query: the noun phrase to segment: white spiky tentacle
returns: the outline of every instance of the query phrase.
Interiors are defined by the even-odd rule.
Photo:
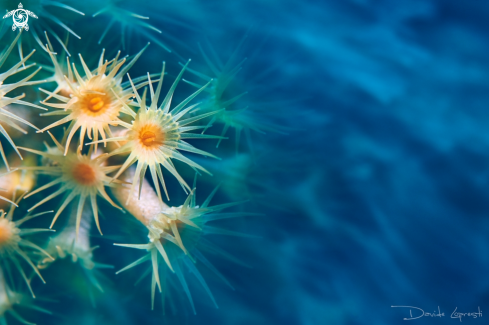
[[[74,240],[77,236],[77,208],[72,208],[68,222],[64,229],[49,240],[46,250],[55,260],[47,259],[42,260],[38,266],[41,269],[46,268],[56,260],[68,258],[74,263],[80,264],[89,283],[99,291],[103,292],[102,286],[99,280],[100,273],[96,270],[103,268],[111,268],[113,266],[96,262],[93,259],[93,251],[99,247],[97,246],[92,247],[90,243],[90,234],[92,219],[92,211],[89,206],[84,206],[82,216],[78,232],[78,239]]]
[[[43,114],[43,116],[58,115],[65,115],[64,117],[37,132],[43,132],[69,122],[64,155],[68,152],[69,146],[76,132],[80,129],[79,143],[83,146],[85,136],[97,143],[100,135],[105,147],[107,143],[107,137],[111,138],[112,134],[109,125],[113,125],[118,122],[120,113],[131,115],[132,109],[128,106],[134,104],[131,99],[133,95],[133,89],[124,85],[121,80],[150,44],[147,44],[127,65],[125,58],[119,59],[120,51],[113,60],[104,62],[104,51],[102,51],[97,70],[92,72],[85,63],[81,54],[79,56],[86,77],[81,77],[74,64],[72,65],[75,82],[65,75],[65,80],[71,91],[71,98],[42,89],[49,97],[57,99],[61,103],[52,103],[45,100],[41,103],[59,110]],[[136,90],[143,87],[149,83],[144,81],[135,85]]]
[[[13,218],[15,207],[12,205],[8,213],[0,209],[0,267],[14,267],[20,274],[27,285],[33,297],[35,297],[29,280],[19,261],[25,261],[29,266],[44,283],[44,281],[38,269],[26,252],[26,249],[33,251],[52,259],[52,257],[43,249],[24,237],[27,235],[43,232],[52,231],[48,229],[40,229],[34,228],[30,229],[20,228],[23,223],[33,218],[43,215],[53,211],[44,212],[32,215],[30,213],[20,219],[14,221]],[[23,197],[21,196],[16,200],[16,204]]]
[[[185,139],[217,139],[222,137],[190,133],[189,131],[203,128],[203,126],[190,125],[199,120],[217,113],[211,112],[188,118],[183,118],[189,113],[196,109],[198,103],[187,107],[186,105],[205,89],[206,85],[189,96],[170,111],[170,108],[175,90],[190,60],[182,69],[161,104],[158,104],[165,70],[165,63],[164,63],[156,91],[153,90],[151,79],[148,73],[148,78],[151,100],[151,104],[146,107],[146,89],[141,99],[136,88],[130,78],[129,79],[140,108],[137,114],[133,112],[131,114],[134,119],[131,124],[119,120],[119,125],[129,130],[125,136],[107,139],[107,142],[124,141],[124,145],[110,153],[109,156],[124,154],[129,154],[126,160],[114,177],[116,179],[130,166],[137,163],[131,189],[131,194],[137,185],[136,177],[142,180],[148,167],[163,209],[164,206],[160,189],[160,183],[163,187],[168,200],[169,198],[162,171],[161,165],[176,178],[186,193],[191,189],[175,168],[172,160],[180,160],[195,170],[199,170],[209,174],[211,173],[179,152],[184,151],[218,159],[219,158],[207,152],[196,148],[183,140]],[[95,141],[88,144],[99,143],[103,141]]]
[[[76,213],[76,233],[78,234],[82,218],[82,214],[86,201],[90,202],[95,222],[100,233],[102,234],[101,228],[99,223],[98,212],[97,195],[101,196],[114,207],[121,209],[106,193],[105,187],[117,186],[122,182],[113,180],[108,174],[118,169],[121,166],[106,166],[105,162],[107,158],[107,154],[100,155],[96,157],[92,157],[92,150],[86,155],[81,155],[81,148],[75,153],[70,152],[67,156],[64,156],[65,148],[49,133],[57,147],[57,151],[49,150],[45,152],[22,147],[20,149],[40,155],[48,161],[56,162],[47,166],[25,167],[19,167],[19,169],[26,170],[34,170],[39,173],[49,175],[55,177],[55,179],[29,193],[26,198],[56,185],[60,186],[58,190],[43,199],[29,209],[30,211],[64,193],[65,197],[61,205],[54,216],[50,228],[53,227],[57,219],[64,210],[73,200],[78,201]]]
[[[216,192],[217,187],[200,206],[196,206],[195,193],[195,180],[193,190],[181,207],[167,207],[163,209],[157,210],[157,197],[147,181],[142,181],[145,196],[141,195],[142,200],[135,200],[136,196],[132,193],[133,197],[130,201],[132,205],[128,210],[149,229],[149,244],[115,244],[124,247],[146,250],[147,254],[117,272],[123,272],[147,261],[151,261],[152,274],[151,278],[152,306],[154,306],[154,297],[157,286],[164,298],[167,288],[166,281],[172,281],[172,271],[188,299],[195,314],[195,309],[193,301],[184,273],[185,269],[194,275],[207,293],[217,308],[217,304],[206,282],[197,268],[196,264],[204,265],[212,271],[228,285],[232,287],[222,274],[207,260],[201,250],[220,254],[238,263],[243,263],[202,237],[207,234],[215,234],[235,236],[254,237],[245,234],[205,225],[209,221],[253,215],[249,213],[219,213],[222,210],[241,203],[233,203],[214,206],[209,207],[209,203]],[[123,206],[130,192],[126,189],[117,189],[115,195],[117,199]],[[154,201],[154,213],[150,218],[142,213],[148,200]],[[163,258],[167,267],[159,268],[159,261]],[[127,179],[131,178],[134,171],[123,175]]]
[[[0,324],[7,325],[6,316],[7,314],[22,324],[33,325],[33,324],[24,319],[19,313],[14,310],[14,306],[18,305],[39,311],[46,314],[53,314],[45,309],[34,305],[31,299],[20,293],[18,293],[12,290],[7,283],[5,278],[4,271],[0,266]]]
[[[12,98],[5,96],[10,92],[20,87],[33,85],[45,82],[45,80],[37,81],[29,81],[40,71],[41,67],[25,78],[12,84],[6,84],[4,83],[7,78],[16,74],[26,69],[33,67],[35,64],[28,65],[22,68],[21,66],[32,56],[35,51],[34,49],[29,55],[13,66],[8,70],[0,74],[0,132],[14,149],[18,156],[22,159],[22,157],[15,144],[5,128],[2,124],[7,125],[24,133],[28,133],[15,123],[19,122],[38,130],[38,128],[24,119],[6,109],[10,104],[17,104],[44,109],[44,108],[38,106],[22,100],[20,100],[26,96],[23,94]],[[19,39],[21,34],[20,32],[11,44],[2,54],[0,58],[0,67],[3,66],[16,43]],[[10,171],[10,168],[2,146],[0,143],[0,153],[8,171]]]

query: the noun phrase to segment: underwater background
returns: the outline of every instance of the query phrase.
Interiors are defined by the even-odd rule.
[[[170,81],[163,85],[166,92],[185,62],[191,58],[190,69],[213,75],[207,60],[242,65],[229,87],[229,98],[246,93],[231,104],[237,109],[246,109],[244,133],[237,139],[232,125],[218,149],[215,140],[199,140],[199,148],[219,156],[222,160],[188,155],[214,174],[197,177],[197,201],[202,200],[221,183],[214,205],[246,200],[239,208],[252,216],[223,221],[227,228],[255,236],[251,238],[214,236],[211,241],[242,261],[235,263],[217,254],[208,258],[236,290],[232,289],[206,268],[201,271],[219,307],[215,307],[196,279],[188,278],[196,311],[195,316],[184,294],[173,296],[174,306],[162,308],[162,298],[157,294],[154,311],[151,307],[149,276],[134,285],[146,270],[141,266],[117,275],[113,273],[141,257],[140,251],[116,247],[113,243],[145,243],[146,229],[106,203],[99,203],[103,236],[93,227],[91,245],[101,247],[94,251],[94,259],[115,269],[101,269],[98,278],[104,293],[90,288],[79,267],[68,259],[41,271],[46,281],[32,280],[37,305],[53,313],[49,315],[21,306],[16,310],[24,319],[37,324],[348,324],[402,324],[410,309],[390,306],[416,306],[427,312],[443,311],[446,316],[411,320],[421,324],[460,322],[450,317],[455,308],[462,313],[482,311],[482,319],[466,316],[463,323],[482,323],[489,307],[489,62],[489,5],[482,1],[426,0],[355,0],[333,1],[290,0],[206,1],[106,1],[58,1],[86,14],[83,15],[43,0],[26,0],[23,7],[37,13],[40,19],[29,18],[30,31],[23,31],[22,40],[25,53],[38,49],[31,60],[41,66],[53,66],[48,55],[40,47],[33,34],[46,43],[43,33],[49,27],[64,39],[68,33],[72,62],[80,63],[76,54],[81,53],[87,64],[97,62],[103,48],[111,59],[120,49],[123,55],[136,55],[148,42],[152,43],[130,71],[131,78],[160,72],[164,60]],[[15,139],[15,145],[40,149],[50,136],[32,131]],[[141,19],[162,32],[142,26],[113,10],[91,17],[107,6],[116,6],[150,19]],[[172,204],[181,206],[187,197],[176,180],[166,176]],[[55,89],[54,84],[21,89],[35,105],[46,97],[38,88]],[[19,107],[38,128],[56,120],[38,117],[36,108]],[[8,21],[2,29],[1,48],[8,47],[16,35]],[[180,83],[174,95],[179,102],[196,90],[190,83]],[[18,1],[0,0],[1,11],[17,9]],[[33,225],[47,229],[52,219],[38,217]],[[182,166],[181,175],[191,183],[195,171]],[[54,200],[38,211],[56,210],[61,200]],[[10,66],[20,60],[17,47],[9,57]],[[187,71],[183,79],[200,83],[198,76]],[[56,17],[82,39],[77,38],[49,16]],[[214,125],[212,134],[220,135],[224,125]],[[8,154],[13,152],[4,138],[0,139]],[[51,76],[43,68],[36,80]],[[60,218],[60,229],[67,218],[68,210]],[[60,51],[62,46],[51,37],[52,45]],[[7,315],[8,325],[18,321]],[[57,129],[56,137],[61,138],[64,133]]]

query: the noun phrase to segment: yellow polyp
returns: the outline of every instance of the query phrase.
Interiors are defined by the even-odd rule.
[[[103,100],[99,97],[95,97],[90,100],[90,104],[92,104],[92,107],[91,105],[90,110],[94,112],[98,112],[104,105],[105,104]]]

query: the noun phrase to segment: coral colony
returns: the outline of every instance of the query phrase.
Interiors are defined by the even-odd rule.
[[[247,92],[227,93],[246,60],[238,57],[242,42],[223,65],[214,51],[193,52],[194,60],[180,60],[180,54],[171,56],[171,39],[162,40],[158,35],[161,31],[148,22],[149,18],[125,9],[120,1],[107,1],[87,14],[61,1],[25,0],[23,5],[10,0],[2,2],[2,10],[7,10],[1,30],[0,79],[0,153],[3,164],[0,179],[0,324],[44,322],[42,313],[50,313],[49,307],[38,302],[62,295],[45,289],[51,284],[43,276],[60,268],[61,260],[69,261],[84,274],[88,289],[104,294],[104,277],[115,283],[122,277],[115,274],[133,272],[150,286],[147,308],[154,308],[157,291],[164,304],[174,310],[175,300],[179,298],[190,312],[197,313],[192,286],[198,286],[213,305],[217,304],[205,277],[213,276],[233,289],[231,283],[207,257],[213,254],[242,265],[241,261],[212,241],[212,235],[254,237],[219,225],[219,220],[239,218],[256,214],[246,212],[246,201],[213,204],[220,187],[199,189],[199,177],[211,177],[212,169],[203,166],[196,161],[219,161],[219,150],[229,150],[233,159],[235,142],[223,149],[229,127],[236,129],[236,146],[240,139],[240,131],[263,133],[275,129],[270,121],[253,119],[253,109],[238,105]],[[96,260],[103,260],[103,250],[91,245],[93,237],[104,238],[102,242],[123,254],[127,252],[137,257],[127,265],[107,265]],[[106,29],[92,39],[81,41],[76,31],[97,17],[105,17]],[[151,64],[154,70],[140,76],[131,71],[145,57],[151,42],[161,57]],[[144,237],[133,235],[136,231],[116,231],[112,224],[120,224],[129,219],[132,227],[145,230]],[[116,48],[104,49],[98,44],[110,37],[117,25],[121,27],[120,35],[111,39],[119,43]],[[146,42],[133,53],[128,49],[132,33]],[[66,21],[64,12],[68,12],[77,19]],[[199,59],[202,72],[191,64]],[[213,132],[213,123],[221,125]],[[218,179],[215,184],[226,180]]]

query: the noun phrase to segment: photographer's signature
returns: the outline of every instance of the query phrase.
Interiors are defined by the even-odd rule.
[[[403,320],[413,320],[418,319],[424,317],[436,317],[440,318],[446,316],[444,312],[441,312],[439,305],[438,307],[438,311],[431,312],[426,312],[422,309],[418,307],[410,306],[390,306],[396,308],[400,308],[409,309],[409,318],[403,318]],[[482,317],[482,312],[478,306],[478,312],[457,312],[458,307],[455,307],[455,310],[450,314],[450,318],[459,319],[461,323],[463,318],[478,318]]]

